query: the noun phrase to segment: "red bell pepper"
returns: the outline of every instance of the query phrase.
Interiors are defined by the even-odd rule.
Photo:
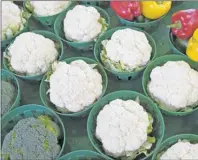
[[[186,10],[182,10],[177,12],[172,15],[172,20],[171,18],[172,24],[167,27],[172,28],[172,34],[181,39],[187,39],[191,37],[196,29],[198,28],[198,9],[190,9]]]
[[[110,4],[111,8],[114,10],[117,15],[124,19],[129,20],[130,20],[130,21],[134,19],[134,17],[137,17],[141,15],[141,11],[140,2],[138,1],[111,1]]]

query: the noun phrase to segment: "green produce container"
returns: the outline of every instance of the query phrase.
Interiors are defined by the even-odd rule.
[[[20,105],[21,95],[21,93],[19,83],[16,77],[10,72],[6,70],[2,69],[1,70],[1,80],[3,80],[9,82],[13,84],[16,90],[16,92],[15,96],[16,96],[14,101],[12,105],[8,111],[8,112],[17,107]]]
[[[99,63],[103,64],[102,60],[101,62],[100,54],[102,50],[102,45],[101,43],[103,40],[110,39],[113,33],[117,31],[117,30],[129,28],[145,33],[146,36],[149,42],[152,47],[151,59],[149,60],[153,60],[155,58],[156,54],[156,44],[153,38],[147,33],[137,28],[129,27],[118,27],[110,30],[105,33],[100,37],[99,38],[96,42],[95,46],[94,47],[94,54],[95,58]],[[137,78],[141,73],[144,69],[145,67],[137,71],[129,72],[120,72],[114,71],[110,69],[103,65],[106,70],[114,75],[119,79],[124,80],[128,80]]]
[[[58,44],[59,48],[58,50],[59,54],[58,60],[61,60],[63,56],[64,52],[63,44],[61,40],[61,39],[51,32],[40,30],[33,30],[35,31],[31,31],[31,32],[42,35],[47,38],[51,39],[52,40],[56,43]],[[25,80],[40,81],[44,75],[44,74],[39,75],[35,76],[29,76],[23,75],[19,73],[16,73],[10,70],[8,66],[9,64],[8,60],[4,55],[3,60],[3,64],[5,68],[6,69],[13,73],[16,76],[21,78]],[[8,50],[9,46],[6,49],[4,54],[6,54]],[[14,42],[13,40],[12,44]]]
[[[131,21],[127,20],[124,19],[119,16],[117,16],[121,24],[127,26],[139,28],[146,31],[150,32],[155,31],[155,29],[163,19],[165,16],[165,15],[159,18],[160,19],[152,20],[147,20],[147,21],[142,23],[140,22]]]
[[[59,158],[58,160],[106,160],[108,159],[104,156],[96,152],[87,150],[79,150],[77,151],[71,152]]]
[[[198,63],[195,62],[191,60],[185,56],[177,55],[167,55],[158,58],[149,64],[145,70],[143,75],[142,84],[143,89],[145,94],[152,99],[152,98],[147,89],[147,84],[149,83],[150,79],[150,74],[155,67],[164,65],[166,62],[171,61],[184,61],[188,63],[191,67],[192,68],[198,71]],[[184,112],[180,112],[172,111],[165,109],[161,107],[160,106],[160,105],[156,103],[158,107],[162,110],[162,112],[168,115],[177,116],[181,116],[189,114],[195,111],[196,110],[198,110],[198,106],[193,109],[192,111]],[[154,98],[153,101],[155,102]]]
[[[106,8],[109,6],[109,1],[98,1],[100,0],[96,1],[86,1],[84,0],[80,2],[83,4],[92,5],[93,5]]]
[[[171,47],[171,51],[173,54],[182,55],[186,55],[185,52],[185,50],[181,48],[180,49],[177,45],[176,47],[176,37],[172,35],[171,30],[169,33],[169,42]]]
[[[46,75],[45,75],[42,80],[40,86],[40,97],[44,105],[47,106],[53,110],[58,114],[64,116],[73,117],[77,117],[86,116],[89,112],[95,103],[91,105],[86,107],[85,109],[79,112],[74,113],[68,112],[70,113],[62,113],[58,111],[56,107],[50,100],[49,95],[46,94],[49,88],[49,82],[46,82]],[[97,64],[96,68],[101,75],[102,76],[103,86],[103,90],[101,96],[97,99],[99,100],[105,93],[107,88],[108,80],[105,70],[102,67],[102,66],[93,60],[88,58],[82,57],[72,57],[74,58],[70,58],[63,60],[64,62],[71,63],[73,61],[78,60],[82,60],[89,64]]]
[[[28,0],[25,0],[23,3],[23,7],[29,12],[33,14],[31,15],[35,18],[34,19],[38,21],[45,26],[47,26],[51,28],[53,28],[54,23],[58,15],[62,13],[68,9],[70,7],[68,7],[61,12],[51,16],[40,16],[33,13],[26,7],[28,2]],[[70,6],[74,4],[73,0],[70,5]]]
[[[57,158],[61,156],[64,150],[63,150],[66,143],[66,132],[62,122],[60,118],[51,110],[43,106],[38,105],[34,104],[28,104],[30,105],[25,105],[17,108],[6,114],[3,118],[1,122],[1,145],[3,142],[4,138],[13,128],[17,123],[19,120],[30,117],[35,117],[35,118],[41,115],[46,115],[52,118],[52,119],[59,127],[63,136],[60,140],[59,143],[61,147],[60,153],[59,154]]]
[[[78,42],[70,41],[65,38],[64,29],[63,21],[64,21],[67,11],[68,11],[74,8],[76,6],[73,6],[71,7],[66,11],[60,14],[57,18],[54,25],[54,30],[56,34],[57,35],[65,42],[70,46],[79,50],[84,51],[93,50],[93,45],[94,47],[95,42],[94,40],[87,42]],[[98,6],[94,6],[92,7],[96,8],[99,13],[100,13],[101,17],[103,17],[106,21],[106,23],[110,25],[110,18],[108,14],[107,15],[106,11],[101,8],[97,7]],[[84,5],[87,6],[92,6],[90,5]],[[109,26],[107,29],[108,30]],[[101,36],[100,34],[99,36]]]
[[[97,139],[95,135],[96,123],[97,116],[99,113],[103,108],[103,107],[111,101],[117,99],[128,100],[130,99],[135,100],[138,96],[140,100],[140,103],[144,108],[146,111],[152,115],[154,120],[153,125],[153,129],[152,136],[155,136],[156,140],[156,142],[151,149],[147,157],[142,157],[139,159],[144,160],[152,155],[155,149],[161,144],[164,134],[164,129],[165,131],[164,125],[164,121],[162,115],[160,111],[157,107],[150,99],[143,95],[139,93],[131,91],[123,90],[121,91],[117,91],[109,94],[104,97],[99,101],[95,104],[89,115],[87,123],[87,128],[88,136],[92,144],[97,151],[102,154],[106,154],[105,153],[102,147],[102,143]]]
[[[153,155],[152,160],[159,160],[161,153],[162,153],[172,146],[173,145],[179,141],[177,140],[186,140],[192,143],[198,143],[198,135],[192,134],[179,134],[181,135],[176,135],[165,140],[157,149]]]

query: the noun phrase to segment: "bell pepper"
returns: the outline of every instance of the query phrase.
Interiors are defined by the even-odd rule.
[[[172,20],[171,18],[172,24],[167,26],[170,28],[172,28],[171,30],[172,34],[181,39],[187,39],[191,37],[192,37],[193,33],[198,27],[198,9],[190,9],[186,10],[181,10],[177,12],[172,15]]]
[[[186,52],[187,56],[191,59],[196,62],[198,62],[198,28],[197,28],[194,33],[192,37],[190,39],[188,43],[187,49]]]
[[[168,12],[171,8],[171,6],[172,2],[170,1],[141,1],[140,4],[141,2],[141,7],[142,11],[141,9],[143,16],[144,16],[149,19],[153,19],[151,20],[157,19],[161,17],[167,13],[168,13]]]
[[[136,1],[111,1],[110,4],[111,7],[119,17],[123,18],[123,19],[131,21],[132,20],[136,17],[140,16],[141,14],[140,2]]]

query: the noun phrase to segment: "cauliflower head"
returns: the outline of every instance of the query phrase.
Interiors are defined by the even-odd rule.
[[[113,70],[121,72],[124,71],[133,71],[140,68],[144,67],[150,60],[151,56],[152,48],[146,36],[143,32],[134,30],[129,28],[125,28],[127,29],[121,29],[114,32],[110,40],[106,40],[102,41],[103,49],[101,53],[101,59],[106,67]]]
[[[22,12],[18,6],[10,1],[2,1],[2,32],[2,40],[4,40],[8,39],[12,37],[16,34],[25,27],[24,26],[24,25],[26,21],[22,16]]]
[[[198,103],[198,72],[193,69],[189,66],[189,64],[184,61],[169,61],[162,66],[155,67],[152,71],[150,75],[150,79],[151,79],[148,85],[148,90],[151,96],[159,103],[170,110],[177,111],[182,110],[180,111],[184,111],[187,109],[197,105]]]
[[[51,40],[39,34],[38,34],[31,32],[27,32],[19,35],[10,46],[7,53],[10,58],[10,64],[12,69],[16,72],[21,74],[33,76],[42,74],[46,72],[47,72],[51,65],[58,57],[58,52],[56,48],[55,43]]]
[[[102,85],[102,77],[96,69],[94,69],[95,65],[91,64],[93,65],[88,64],[82,60],[77,60],[68,64],[64,62],[59,62],[53,66],[55,72],[51,75],[49,80],[50,86],[49,93],[50,91],[50,101],[57,106],[57,109],[62,112],[77,112],[82,110],[87,106],[93,104],[99,97],[102,93],[103,86]]]
[[[152,132],[152,128],[149,132],[148,129],[152,127],[153,119],[144,109],[138,102],[131,100],[125,100],[117,99],[112,101],[108,104],[104,106],[104,107],[99,113],[97,117],[96,136],[102,143],[104,149],[107,154],[115,158],[122,157],[130,157],[130,159],[135,159],[139,154],[144,153],[146,154],[147,150],[151,148],[154,138],[148,137],[148,134]]]
[[[198,158],[198,144],[193,144],[187,141],[180,141],[182,140],[179,141],[175,144],[173,145],[169,148],[161,155],[160,160],[177,160],[175,159],[180,160],[197,160]]]
[[[88,7],[81,5],[76,5],[73,9],[68,11],[64,20],[64,28],[65,36],[68,40],[72,41],[83,42],[87,42],[91,40],[93,40],[102,32],[107,29],[107,25],[105,19],[101,17],[99,12],[93,7],[89,6]]]
[[[34,14],[38,15],[39,16],[50,16],[55,15],[61,12],[67,8],[68,8],[71,3],[71,1],[30,1],[28,5],[27,4],[27,8],[34,12]]]

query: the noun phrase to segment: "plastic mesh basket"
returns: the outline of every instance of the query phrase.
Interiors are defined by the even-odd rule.
[[[117,31],[117,30],[129,28],[145,33],[146,36],[152,48],[152,51],[150,61],[154,59],[156,55],[156,44],[153,38],[147,33],[141,30],[136,28],[126,27],[118,27],[113,29],[112,29],[103,34],[96,42],[96,43],[94,47],[94,54],[95,58],[99,63],[103,64],[103,62],[101,60],[100,56],[102,49],[102,45],[101,43],[103,40],[110,39],[113,33]],[[120,72],[114,71],[110,69],[109,69],[103,65],[106,70],[115,75],[118,79],[127,80],[134,79],[138,77],[145,68],[145,67],[137,71],[129,72]]]
[[[49,82],[47,82],[45,81],[46,77],[46,75],[45,75],[42,80],[40,86],[40,96],[42,101],[45,106],[47,106],[52,109],[58,114],[62,115],[63,116],[76,117],[83,116],[87,115],[93,106],[94,104],[91,105],[86,107],[85,109],[79,112],[73,113],[62,113],[58,111],[56,107],[50,100],[49,95],[46,94],[49,89]],[[93,60],[88,58],[82,57],[72,57],[74,58],[69,58],[62,61],[64,61],[68,63],[72,63],[70,62],[77,60],[82,60],[89,64],[97,64],[96,69],[97,69],[100,74],[101,74],[103,83],[103,88],[101,96],[97,99],[99,100],[105,93],[107,88],[108,80],[105,70],[103,69],[101,65],[98,64]]]
[[[63,23],[65,16],[67,12],[66,10],[65,12],[61,13],[57,18],[54,25],[54,30],[56,34],[57,35],[65,42],[70,46],[79,50],[85,51],[92,50],[95,42],[94,41],[94,40],[87,42],[76,42],[70,41],[65,38],[64,29],[63,30],[64,26]],[[97,9],[101,16],[102,17],[106,20],[107,24],[109,24],[110,27],[110,18],[105,10],[102,9],[96,6],[92,6]],[[76,6],[72,6],[68,9],[70,10],[74,8]],[[84,6],[88,6],[90,5],[86,5]]]
[[[63,44],[61,40],[61,39],[51,32],[40,30],[33,30],[35,31],[31,31],[31,32],[42,35],[47,38],[51,39],[52,40],[56,43],[58,43],[59,49],[58,48],[59,55],[58,60],[61,60],[63,57],[64,51]],[[39,75],[35,76],[28,76],[17,73],[15,73],[13,72],[16,76],[22,78],[22,79],[27,80],[40,81],[44,75],[44,74]],[[8,63],[9,63],[7,57],[6,59],[4,55],[3,59],[3,63],[5,68],[6,69],[12,72],[10,69],[9,70]],[[6,49],[4,54],[6,54],[9,47],[9,45]],[[13,40],[12,44],[14,42]]]
[[[35,15],[33,12],[32,17],[33,15],[34,19],[38,21],[45,26],[49,26],[47,27],[53,28],[54,23],[56,19],[59,14],[65,11],[69,8],[69,6],[66,8],[61,12],[57,14],[50,16],[41,16]],[[30,11],[29,11],[27,7],[26,6],[26,2],[27,4],[28,0],[26,0],[23,2],[23,6],[27,11],[32,12]],[[72,0],[70,6],[74,4],[74,3]]]
[[[14,85],[15,89],[16,89],[15,98],[15,99],[12,105],[8,111],[8,112],[13,109],[19,106],[20,105],[21,93],[19,83],[16,77],[10,72],[3,69],[1,69],[1,80],[3,80],[9,82]]]
[[[181,135],[176,135],[172,137],[169,138],[163,142],[155,152],[153,155],[152,160],[160,160],[157,158],[161,158],[159,156],[161,155],[159,154],[165,151],[170,147],[176,143],[180,140],[186,140],[192,143],[198,143],[198,135],[188,134],[179,134]]]
[[[59,127],[63,136],[62,137],[59,141],[59,146],[60,144],[61,148],[60,152],[58,156],[59,157],[62,155],[64,147],[66,143],[66,134],[65,129],[61,120],[53,111],[49,109],[42,106],[33,104],[28,104],[30,105],[25,105],[17,108],[13,110],[4,116],[1,122],[2,126],[1,127],[1,145],[3,142],[4,138],[13,128],[17,123],[19,120],[30,117],[34,117],[36,118],[41,115],[46,115],[52,118],[52,119]]]
[[[142,160],[143,160],[151,156],[156,148],[160,145],[164,135],[164,121],[162,115],[160,111],[157,107],[150,99],[143,95],[139,93],[131,91],[117,91],[112,93],[111,93],[102,98],[100,101],[95,104],[89,115],[87,123],[87,128],[88,136],[92,144],[97,151],[103,154],[105,154],[105,153],[102,147],[102,143],[96,138],[95,134],[96,124],[96,120],[99,113],[103,108],[104,106],[113,100],[118,99],[118,98],[124,100],[130,100],[128,99],[135,100],[138,96],[140,100],[140,103],[144,108],[146,111],[152,115],[154,120],[153,125],[153,131],[151,135],[156,137],[156,142],[151,149],[147,157],[138,157]]]
[[[174,55],[166,55],[168,56],[163,56],[158,58],[149,64],[145,70],[143,76],[142,83],[143,89],[145,94],[152,99],[152,98],[149,93],[147,89],[147,84],[149,83],[150,79],[150,74],[155,67],[164,65],[166,62],[171,61],[184,61],[188,63],[191,67],[192,68],[198,71],[198,63],[194,62],[191,60],[186,57],[188,56]],[[156,103],[160,109],[161,109],[163,113],[168,114],[166,115],[181,116],[186,115],[191,113],[198,109],[198,106],[193,109],[192,111],[184,112],[179,112],[166,110]],[[155,101],[154,99],[153,101]]]
[[[104,158],[106,157],[96,152],[91,151],[87,150],[81,150],[77,151],[71,152],[59,158],[58,160],[82,160],[80,159],[85,160],[107,160],[107,158]]]

